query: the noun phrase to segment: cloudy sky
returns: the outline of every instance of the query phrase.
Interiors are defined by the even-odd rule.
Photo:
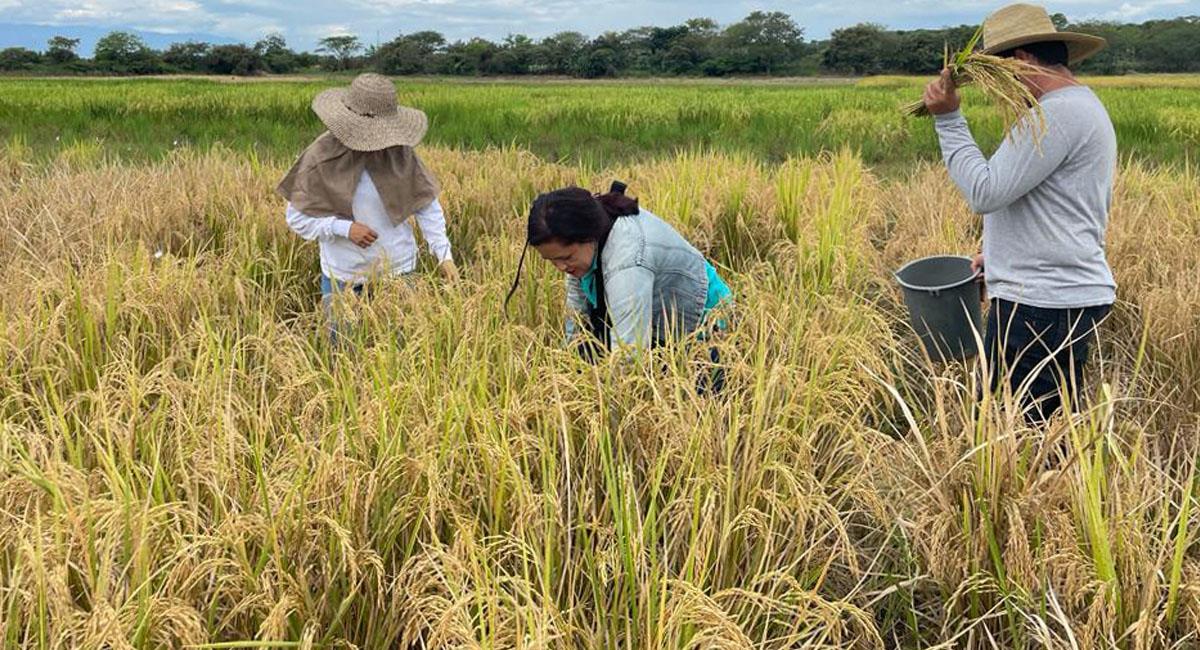
[[[797,2],[726,0],[657,0],[634,2],[625,0],[346,0],[339,2],[309,0],[0,0],[0,46],[17,39],[22,24],[93,30],[117,28],[171,34],[205,34],[233,40],[253,40],[266,33],[278,30],[299,48],[309,48],[321,37],[338,33],[355,33],[368,43],[389,39],[399,33],[432,28],[454,39],[479,35],[497,39],[514,32],[539,37],[571,28],[588,34],[643,25],[671,25],[696,16],[712,17],[722,23],[734,22],[754,9],[780,10],[791,14],[811,38],[822,38],[838,27],[868,20],[897,28],[928,27],[977,22],[990,11],[1004,4],[1006,0],[824,0],[809,3]],[[1200,0],[1059,0],[1048,5],[1050,11],[1061,11],[1073,20],[1095,18],[1137,22],[1153,18],[1200,14]]]

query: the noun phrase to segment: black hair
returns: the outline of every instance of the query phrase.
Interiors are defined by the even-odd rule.
[[[574,244],[595,242],[603,244],[615,218],[637,214],[640,210],[637,199],[624,195],[625,185],[615,180],[607,194],[595,195],[586,189],[572,186],[541,194],[533,201],[528,218],[526,245],[522,252],[513,284],[505,299],[505,308],[518,286],[528,246],[538,246],[553,241],[558,241],[564,244]]]
[[[1066,43],[1062,41],[1043,41],[1023,45],[1003,51],[997,56],[1009,58],[1013,57],[1018,49],[1031,55],[1043,65],[1048,66],[1054,66],[1058,65],[1067,66],[1069,62],[1069,49]]]
[[[600,241],[611,223],[611,218],[597,199],[591,192],[579,187],[568,187],[543,194],[537,197],[531,206],[527,226],[527,244],[537,246],[556,240],[564,244],[586,243]]]

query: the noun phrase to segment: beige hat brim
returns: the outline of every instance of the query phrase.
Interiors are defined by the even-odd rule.
[[[366,152],[377,151],[395,146],[414,146],[420,143],[428,129],[428,119],[425,113],[419,110],[401,106],[395,115],[375,117],[366,117],[350,110],[344,101],[350,90],[345,88],[336,88],[324,91],[317,95],[312,102],[312,109],[335,137],[349,149]]]
[[[994,54],[1032,43],[1059,41],[1066,43],[1068,48],[1069,65],[1074,65],[1094,55],[1104,49],[1107,45],[1107,41],[1101,37],[1080,33],[1056,31],[1038,34],[1028,34],[1015,38],[1008,39],[987,47],[981,53],[986,54]]]

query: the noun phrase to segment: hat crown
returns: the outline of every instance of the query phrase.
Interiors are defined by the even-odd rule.
[[[1044,7],[1028,4],[1014,4],[999,9],[987,17],[983,24],[982,42],[985,52],[994,45],[1029,35],[1049,35],[1058,31]]]
[[[354,79],[346,96],[345,103],[346,107],[353,112],[366,117],[392,116],[398,113],[398,104],[395,87],[386,77],[373,73],[364,73]]]

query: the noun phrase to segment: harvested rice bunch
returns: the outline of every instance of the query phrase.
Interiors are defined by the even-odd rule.
[[[1018,130],[1032,130],[1035,139],[1040,140],[1045,131],[1044,115],[1035,96],[1019,79],[1019,75],[1044,74],[1046,70],[1017,59],[984,54],[973,51],[981,33],[980,29],[964,48],[952,56],[947,52],[944,63],[956,85],[960,87],[970,85],[980,90],[986,98],[1000,110],[1007,128],[1016,125]],[[922,100],[903,105],[902,111],[909,116],[929,116],[928,110]]]

